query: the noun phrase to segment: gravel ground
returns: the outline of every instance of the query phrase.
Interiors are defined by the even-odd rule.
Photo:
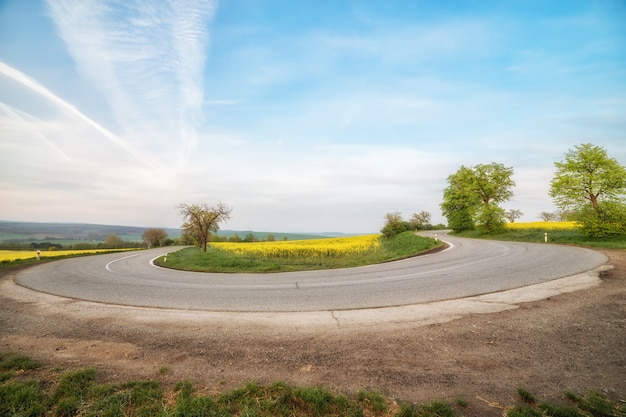
[[[17,351],[31,356],[51,367],[60,366],[68,369],[83,366],[96,366],[104,377],[112,380],[157,379],[170,386],[183,379],[193,380],[202,391],[219,393],[241,386],[250,380],[265,383],[281,381],[300,386],[320,385],[351,396],[363,389],[375,390],[398,400],[420,402],[439,399],[451,402],[463,397],[470,405],[459,412],[465,416],[501,416],[501,405],[515,403],[517,387],[523,387],[541,400],[559,400],[566,389],[583,394],[590,389],[599,390],[618,402],[626,399],[626,250],[604,250],[614,268],[602,274],[599,285],[526,303],[518,303],[495,312],[470,312],[425,320],[389,320],[361,325],[315,325],[315,316],[309,316],[311,323],[303,323],[288,315],[274,316],[272,320],[242,320],[239,316],[116,307],[61,298],[33,292],[16,286],[12,279],[16,271],[6,271],[0,277],[0,352]]]

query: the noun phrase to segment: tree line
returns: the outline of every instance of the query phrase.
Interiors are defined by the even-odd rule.
[[[558,219],[570,220],[580,223],[582,231],[589,237],[596,238],[626,234],[626,168],[615,159],[610,157],[604,148],[590,144],[582,144],[567,152],[563,161],[555,162],[556,172],[550,184],[550,195],[560,211],[552,214],[544,212],[540,215],[547,221]],[[457,232],[479,228],[490,234],[498,233],[505,229],[507,214],[510,222],[521,215],[520,211],[505,212],[501,205],[512,197],[515,183],[512,179],[513,168],[496,163],[478,165],[471,167],[462,166],[446,179],[448,184],[443,193],[442,212],[447,219],[449,228]]]
[[[413,213],[408,221],[404,220],[400,212],[390,212],[385,215],[385,223],[381,231],[384,237],[389,238],[401,233],[412,230],[414,231],[425,230],[441,230],[446,228],[444,224],[431,225],[431,213],[424,211],[417,213]]]
[[[568,220],[579,222],[586,236],[597,238],[619,234],[626,234],[626,169],[614,158],[610,158],[605,149],[591,144],[582,144],[567,152],[563,161],[555,162],[556,172],[551,182],[550,194],[555,204],[560,210],[556,213],[541,213],[545,221]],[[390,237],[407,230],[425,230],[449,228],[456,232],[481,228],[485,233],[494,234],[504,231],[508,221],[513,222],[523,214],[517,209],[504,210],[501,205],[512,197],[515,184],[512,178],[515,169],[494,162],[489,164],[481,164],[471,167],[462,166],[447,178],[448,185],[443,191],[443,201],[440,206],[449,224],[432,225],[430,213],[423,211],[415,214],[406,222],[399,212],[387,212],[385,224],[381,231],[385,237]],[[189,204],[183,203],[177,206],[184,222],[182,226],[183,234],[180,239],[181,244],[195,244],[205,252],[209,241],[223,239],[216,236],[220,223],[230,219],[232,208],[220,202],[214,205],[205,203]],[[240,241],[256,241],[254,235],[250,233]],[[228,240],[238,241],[238,236]]]
[[[165,229],[159,228],[150,228],[143,232],[141,241],[128,241],[124,240],[114,233],[101,236],[102,242],[80,242],[72,244],[63,244],[59,242],[51,242],[46,240],[39,242],[33,242],[25,239],[7,241],[0,244],[0,249],[5,250],[49,250],[47,251],[68,249],[78,250],[101,249],[116,249],[135,248],[165,246],[180,244],[178,240],[169,238]]]

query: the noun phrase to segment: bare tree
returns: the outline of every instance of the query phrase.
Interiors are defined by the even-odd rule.
[[[411,218],[409,222],[412,228],[421,230],[431,228],[430,220],[431,222],[431,213],[424,211],[419,212],[421,213],[413,213]]]
[[[555,216],[558,221],[568,221],[572,219],[575,215],[575,213],[571,210],[558,210],[555,212]]]
[[[193,238],[198,246],[202,248],[203,252],[206,252],[207,243],[212,232],[214,233],[219,230],[219,224],[229,219],[232,208],[220,202],[212,206],[206,203],[189,204],[181,203],[178,207],[181,215],[184,221],[182,228],[186,232]]]
[[[554,221],[556,216],[555,215],[554,213],[546,212],[541,212],[540,215],[540,219],[541,217],[543,221],[547,222]]]
[[[520,218],[523,214],[520,210],[516,209],[511,209],[506,211],[505,212],[505,216],[510,223],[514,223],[514,221],[518,218]]]

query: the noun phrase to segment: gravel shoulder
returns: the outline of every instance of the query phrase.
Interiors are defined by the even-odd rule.
[[[520,291],[505,296],[486,296],[471,300],[454,300],[436,305],[421,305],[402,308],[349,312],[297,314],[227,314],[117,307],[79,301],[37,293],[13,284],[14,271],[4,272],[0,279],[0,352],[19,351],[54,367],[96,366],[104,377],[112,380],[159,379],[167,386],[183,379],[193,380],[204,392],[222,392],[252,381],[263,383],[282,381],[297,385],[323,385],[335,391],[352,395],[363,389],[371,389],[401,400],[419,402],[440,399],[452,402],[457,398],[465,398],[470,404],[462,413],[467,416],[500,416],[503,412],[497,405],[514,403],[517,387],[523,387],[541,400],[558,400],[566,389],[584,394],[589,389],[599,390],[616,400],[626,400],[626,250],[604,250],[614,268],[600,274],[600,279],[581,277],[576,291],[564,293],[557,288],[543,288],[532,293]]]

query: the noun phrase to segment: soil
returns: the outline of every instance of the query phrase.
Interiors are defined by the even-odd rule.
[[[297,386],[324,386],[336,393],[355,395],[361,390],[374,390],[399,401],[422,403],[437,399],[453,403],[462,397],[469,405],[457,411],[464,416],[502,416],[502,407],[517,402],[517,388],[522,387],[542,401],[560,401],[565,390],[583,394],[591,389],[601,392],[616,401],[626,401],[626,250],[604,250],[614,268],[602,273],[599,285],[533,302],[521,303],[510,309],[494,313],[470,314],[445,321],[406,321],[375,326],[320,326],[296,325],[287,318],[283,324],[266,325],[234,319],[212,319],[210,314],[142,309],[101,305],[35,293],[12,283],[16,270],[5,271],[0,278],[0,352],[20,352],[43,362],[48,369],[95,366],[101,377],[111,381],[155,379],[168,388],[185,379],[190,380],[203,393],[222,393],[254,381],[265,384],[281,381]]]

